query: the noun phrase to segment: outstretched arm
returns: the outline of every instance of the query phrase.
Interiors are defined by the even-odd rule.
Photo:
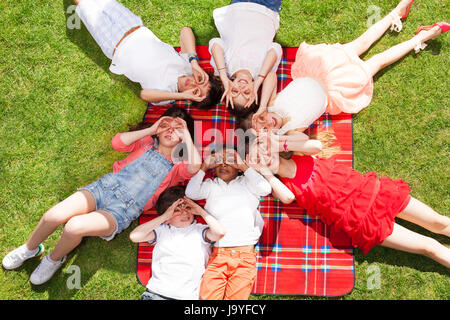
[[[265,78],[263,84],[262,83],[261,98],[259,103],[259,107],[257,111],[254,115],[253,117],[256,117],[262,113],[267,109],[267,107],[272,100],[275,99],[277,91],[277,76],[275,72],[269,72]]]
[[[294,153],[298,153],[310,155],[319,153],[322,149],[322,143],[318,140],[311,139],[305,134],[301,132],[295,131],[291,131],[289,135],[273,135],[278,139],[279,143],[279,152],[286,151],[293,151]]]
[[[214,42],[211,49],[211,53],[216,65],[218,73],[224,88],[224,93],[221,99],[222,102],[225,97],[225,106],[228,107],[228,102],[234,108],[230,93],[231,87],[231,80],[228,78],[224,54],[224,49],[216,42]]]
[[[140,93],[140,98],[145,101],[152,103],[157,103],[162,101],[181,100],[187,99],[187,98],[183,92],[174,92],[152,89],[143,89]]]
[[[180,138],[181,142],[185,143],[187,153],[187,157],[188,161],[187,167],[188,173],[195,174],[199,171],[202,164],[202,160],[200,155],[193,141],[187,126],[186,122],[180,118],[176,118],[175,121],[180,123],[181,127],[175,131],[179,138]]]
[[[186,53],[190,61],[189,61],[191,65],[193,73],[195,79],[198,84],[205,84],[209,79],[208,75],[200,66],[198,62],[198,57],[196,51],[196,42],[194,33],[190,27],[183,27],[180,33],[180,49],[181,53]]]
[[[200,206],[189,198],[185,197],[186,205],[190,207],[190,212],[195,215],[201,216],[205,221],[209,227],[206,232],[206,238],[211,242],[215,242],[221,239],[225,234],[225,230],[218,220],[216,219]]]
[[[172,117],[163,116],[159,118],[151,127],[139,130],[120,133],[119,138],[124,145],[129,146],[135,142],[147,136],[151,136],[167,131],[168,127],[163,125],[165,121],[172,119]]]
[[[268,51],[262,66],[258,75],[254,82],[254,98],[250,100],[247,104],[249,106],[255,101],[258,105],[258,91],[261,85],[263,85],[263,89],[266,82],[270,82],[268,90],[268,95],[266,103],[266,107],[273,90],[273,85],[276,84],[276,72],[271,71],[278,59],[278,54],[273,48]],[[273,74],[270,77],[269,74]],[[272,80],[275,79],[275,82]]]
[[[290,190],[276,177],[273,174],[270,170],[267,170],[263,175],[266,180],[268,181],[272,188],[272,193],[274,197],[279,199],[282,203],[287,204],[289,204],[295,201],[295,197],[291,190]]]

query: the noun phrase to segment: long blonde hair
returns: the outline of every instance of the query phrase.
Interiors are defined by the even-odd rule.
[[[313,130],[309,129],[305,133],[312,139],[320,141],[322,145],[321,151],[313,155],[319,158],[330,158],[338,153],[342,150],[339,144],[337,144],[337,138],[335,135],[333,130],[322,131],[318,132],[310,132]],[[280,156],[286,159],[290,159],[293,153],[294,152],[280,152]],[[302,154],[297,152],[296,154]]]
[[[339,144],[337,144],[337,138],[333,130],[328,130],[326,131],[321,131],[310,135],[310,138],[313,139],[319,140],[322,144],[322,150],[315,156],[322,158],[329,158],[337,154],[342,150]]]

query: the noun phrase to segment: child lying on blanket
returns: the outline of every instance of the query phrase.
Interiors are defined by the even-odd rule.
[[[252,164],[258,163],[259,172],[268,177],[277,174],[282,183],[279,188],[273,185],[273,195],[284,203],[290,203],[294,201],[302,208],[306,209],[310,217],[318,217],[326,224],[332,226],[337,230],[344,232],[351,238],[353,246],[358,247],[366,254],[376,245],[380,245],[398,250],[425,255],[450,269],[450,249],[433,239],[409,230],[396,223],[395,218],[400,218],[421,226],[435,233],[450,237],[450,217],[438,213],[428,206],[410,195],[410,187],[406,182],[400,179],[394,180],[388,177],[380,177],[375,172],[361,173],[337,162],[335,158],[322,158],[309,155],[294,154],[289,160],[279,157],[277,152],[270,153],[265,150],[256,150],[265,146],[255,141],[249,152],[248,162]]]
[[[200,109],[209,109],[219,102],[222,92],[221,80],[207,73],[199,66],[196,51],[194,34],[190,28],[185,27],[181,30],[180,37],[181,54],[177,53],[172,46],[161,41],[151,30],[144,26],[141,19],[115,0],[74,0],[77,5],[76,12],[105,55],[112,60],[110,71],[119,75],[124,75],[132,81],[140,83],[142,87],[141,98],[146,101],[155,104],[167,104],[174,100],[190,100],[194,106]]]
[[[442,22],[429,26],[420,27],[414,37],[364,61],[359,57],[389,29],[401,30],[401,20],[409,15],[409,9],[414,1],[408,0],[402,0],[392,12],[372,26],[362,35],[350,43],[342,44],[326,44],[310,45],[303,42],[298,49],[295,62],[291,68],[292,80],[281,92],[277,93],[277,79],[275,74],[267,74],[261,96],[259,107],[256,113],[248,112],[246,116],[239,116],[238,122],[248,121],[250,126],[257,131],[266,130],[276,130],[280,135],[291,134],[304,131],[325,112],[333,115],[343,112],[356,114],[369,105],[372,99],[373,91],[373,78],[378,72],[402,58],[414,49],[417,53],[426,47],[425,43],[450,30],[450,24]]]
[[[165,190],[158,199],[156,206],[156,210],[159,216],[148,222],[139,226],[131,232],[130,239],[134,242],[143,242],[156,243],[153,251],[152,268],[152,275],[140,300],[198,300],[200,284],[210,253],[210,245],[224,236],[224,230],[217,220],[191,200],[185,197],[185,186],[174,186]],[[194,215],[200,215],[208,225],[195,222]]]
[[[260,201],[260,196],[267,196],[271,191],[271,185],[256,171],[245,164],[234,149],[226,148],[221,152],[217,152],[206,158],[199,172],[190,180],[186,189],[186,196],[194,200],[206,199],[205,209],[220,221],[225,229],[226,234],[223,238],[216,242],[205,272],[200,289],[200,300],[232,300],[236,299],[243,300],[248,299],[251,292],[256,275],[256,254],[253,247],[258,241],[264,225],[264,221],[257,209]],[[208,169],[214,169],[217,178],[203,180]]]
[[[209,43],[209,50],[212,56],[211,63],[216,73],[220,78],[224,88],[224,93],[222,97],[229,112],[238,117],[244,117],[251,111],[255,112],[258,108],[258,90],[265,87],[265,79],[268,74],[276,73],[282,54],[282,47],[273,41],[280,24],[279,12],[282,0],[264,1],[257,0],[246,1],[234,0],[231,4],[214,10],[213,15],[214,21],[221,38],[212,38]]]

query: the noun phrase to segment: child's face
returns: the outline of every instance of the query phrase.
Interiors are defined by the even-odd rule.
[[[247,104],[247,103],[251,98],[253,94],[254,88],[253,89],[254,84],[253,79],[249,75],[245,74],[238,74],[232,83],[231,92],[232,99],[235,106],[242,107]]]
[[[256,130],[257,132],[263,130],[277,130],[281,128],[282,126],[283,119],[278,115],[276,113],[264,111],[264,112],[258,115],[252,119],[252,128]]]
[[[180,136],[176,134],[175,130],[181,130],[183,129],[181,125],[175,121],[175,117],[174,120],[168,120],[161,123],[160,128],[165,129],[167,128],[167,130],[157,135],[158,137],[159,144],[164,146],[167,147],[174,147],[181,141]]]
[[[178,228],[182,228],[187,227],[193,223],[194,217],[190,210],[191,210],[190,206],[187,204],[183,203],[180,205],[176,207],[178,208],[175,208],[173,216],[166,222],[168,224]]]
[[[197,83],[197,82],[194,76],[183,76],[179,81],[179,91],[181,92],[192,91],[193,94],[200,98],[205,99],[207,96],[211,88],[211,85],[209,81],[207,81],[204,83]]]
[[[217,177],[218,177],[227,183],[235,179],[238,175],[240,171],[239,169],[238,169],[231,165],[237,163],[236,154],[234,150],[232,149],[224,149],[222,152],[222,163],[218,165],[215,169],[215,173]]]
[[[233,180],[238,176],[239,172],[239,170],[227,164],[222,164],[215,168],[215,173],[217,177],[218,177],[227,183]]]

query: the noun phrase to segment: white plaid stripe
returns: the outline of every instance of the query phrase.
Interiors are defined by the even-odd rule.
[[[76,12],[94,39],[108,58],[112,60],[113,51],[118,42],[123,38],[124,34],[134,27],[143,25],[141,18],[132,13],[131,11],[116,1],[114,0],[82,0],[76,9]]]

